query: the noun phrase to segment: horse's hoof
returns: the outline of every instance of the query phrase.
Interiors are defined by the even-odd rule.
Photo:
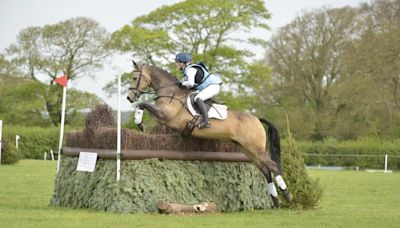
[[[272,197],[273,204],[273,208],[278,209],[280,206],[279,198],[277,197],[270,196]]]
[[[143,122],[139,124],[137,124],[137,126],[143,133],[145,131],[145,127]]]
[[[293,197],[292,198],[292,194],[286,189],[284,190],[283,191],[284,195],[287,202],[291,202]]]

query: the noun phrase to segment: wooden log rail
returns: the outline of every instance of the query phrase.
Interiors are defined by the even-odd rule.
[[[152,158],[156,158],[174,160],[188,160],[211,161],[238,162],[251,162],[247,156],[242,153],[222,152],[215,152],[193,151],[182,151],[152,150],[128,150],[124,149],[126,150],[121,150],[121,160],[139,160]],[[99,158],[108,159],[116,159],[116,150],[108,149],[77,148],[66,147],[62,149],[62,154],[68,156],[79,156],[79,152],[90,152],[97,153]]]

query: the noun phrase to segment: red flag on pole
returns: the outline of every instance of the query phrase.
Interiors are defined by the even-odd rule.
[[[59,77],[54,80],[54,82],[64,87],[66,87],[68,82],[68,80],[67,75],[62,75],[64,76]]]

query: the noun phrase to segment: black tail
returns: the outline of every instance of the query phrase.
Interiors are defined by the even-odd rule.
[[[271,159],[276,162],[279,171],[281,174],[281,150],[279,133],[277,129],[272,123],[267,120],[263,118],[259,118],[260,121],[265,124],[268,125],[268,144],[271,155]]]

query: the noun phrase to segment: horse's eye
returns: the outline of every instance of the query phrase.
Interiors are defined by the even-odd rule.
[[[137,79],[137,77],[133,77],[133,80],[136,81]]]

